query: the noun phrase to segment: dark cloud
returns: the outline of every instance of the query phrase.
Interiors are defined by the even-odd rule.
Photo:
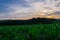
[[[56,11],[58,12],[54,12],[54,14],[60,15],[60,11]]]

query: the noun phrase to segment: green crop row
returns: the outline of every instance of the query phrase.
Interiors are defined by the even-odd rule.
[[[58,22],[57,22],[53,24],[39,24],[33,25],[35,24],[31,25],[19,25],[7,26],[0,26],[0,40],[60,40],[60,23]]]

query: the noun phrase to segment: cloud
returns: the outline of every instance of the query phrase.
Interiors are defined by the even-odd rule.
[[[44,15],[50,15],[52,11],[54,13],[56,11],[60,11],[60,0],[56,1],[50,0],[9,0],[11,1],[5,0],[0,0],[0,15],[1,13],[0,17],[3,18],[15,18],[13,17],[20,18],[28,18],[37,17],[39,14],[41,17],[42,13],[41,13],[42,11]],[[56,14],[58,14],[57,12]],[[2,9],[2,10],[1,11],[1,9]],[[39,13],[38,14],[38,12],[39,12]],[[49,13],[48,14],[48,12],[49,12]]]

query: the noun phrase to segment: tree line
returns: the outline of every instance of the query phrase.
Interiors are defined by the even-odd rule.
[[[55,22],[57,20],[55,19],[43,18],[31,18],[33,19],[25,20],[0,20],[0,25],[25,25],[38,24],[40,23],[45,24],[50,24]]]

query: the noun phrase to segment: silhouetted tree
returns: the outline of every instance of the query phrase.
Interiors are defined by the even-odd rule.
[[[33,19],[25,20],[2,20],[0,21],[0,25],[25,25],[38,24],[40,23],[45,24],[50,24],[55,22],[57,20],[55,19],[42,18],[31,18]]]

